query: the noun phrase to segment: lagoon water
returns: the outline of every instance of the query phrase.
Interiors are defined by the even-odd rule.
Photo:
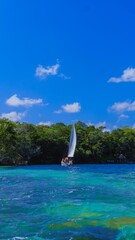
[[[135,240],[135,165],[109,165],[74,165],[70,167],[63,167],[56,165],[37,166],[15,167],[0,167],[0,240],[8,239],[9,240],[60,240],[120,240]]]

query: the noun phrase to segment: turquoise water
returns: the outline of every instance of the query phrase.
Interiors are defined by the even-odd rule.
[[[63,167],[56,165],[48,165],[46,166],[40,166],[12,167],[0,168],[0,240],[8,239],[11,240],[61,240],[109,240],[115,239],[120,240],[135,240],[135,165],[74,165],[71,167]]]

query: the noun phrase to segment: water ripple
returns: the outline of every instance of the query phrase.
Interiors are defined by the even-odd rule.
[[[109,240],[135,239],[135,214],[133,210],[135,203],[135,165],[77,165],[69,168],[65,168],[55,165],[47,166],[31,166],[15,168],[0,168],[0,204],[1,208],[0,215],[0,239],[15,240],[39,240],[48,239],[52,240],[69,239],[75,240],[92,239]]]

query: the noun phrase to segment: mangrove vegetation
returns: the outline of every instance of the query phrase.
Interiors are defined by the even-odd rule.
[[[57,123],[50,126],[37,125],[25,123],[13,122],[7,119],[0,119],[0,165],[12,165],[35,164],[60,164],[61,158],[67,155],[69,139],[71,129],[71,125],[66,125],[62,123]],[[88,126],[84,123],[79,121],[75,124],[77,135],[77,145],[75,154],[74,163],[128,163],[135,163],[135,129],[127,127],[127,126],[113,130],[113,132],[105,131],[104,127],[95,128],[94,126]]]

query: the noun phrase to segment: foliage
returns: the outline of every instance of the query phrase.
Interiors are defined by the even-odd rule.
[[[68,148],[70,133],[71,129],[71,125],[65,125],[62,123],[57,123],[50,126],[35,125],[26,123],[15,123],[10,121],[6,119],[0,119],[0,165],[5,165],[38,164],[55,164],[60,163],[62,157],[66,156]],[[119,128],[111,132],[111,133],[100,127],[96,128],[93,126],[88,126],[84,123],[79,121],[76,123],[77,139],[77,145],[74,160],[75,163],[108,163],[135,162],[135,129],[127,127]]]

